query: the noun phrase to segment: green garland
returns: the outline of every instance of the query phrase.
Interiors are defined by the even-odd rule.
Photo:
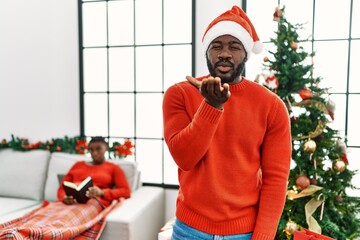
[[[64,138],[53,138],[44,142],[39,141],[32,143],[26,138],[15,137],[14,135],[11,135],[11,141],[4,139],[0,142],[0,150],[8,148],[19,151],[28,151],[38,149],[47,150],[51,152],[64,152],[74,154],[85,154],[87,150],[88,145],[85,137],[78,136],[72,137],[65,136]],[[115,158],[124,158],[134,153],[132,151],[135,146],[129,139],[126,139],[124,143],[114,142],[109,148],[109,153],[113,154]]]

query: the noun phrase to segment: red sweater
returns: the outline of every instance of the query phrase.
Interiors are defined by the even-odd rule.
[[[244,79],[239,84],[230,85],[231,98],[225,103],[221,111],[207,104],[198,90],[188,82],[184,82],[173,85],[166,92],[163,100],[164,136],[170,152],[178,167],[179,187],[176,214],[177,218],[196,229],[212,234],[227,235],[253,232],[253,239],[274,239],[277,227],[284,205],[291,158],[291,139],[289,114],[282,100],[276,95],[259,84]],[[258,175],[260,166],[262,170],[262,186]]]
[[[83,181],[86,177],[91,176],[93,179],[94,186],[98,187],[104,191],[104,197],[99,198],[104,205],[105,206],[109,206],[112,200],[123,198],[130,198],[131,192],[128,182],[124,173],[122,169],[117,165],[113,163],[105,161],[102,165],[91,165],[83,161],[79,161],[74,164],[66,175],[64,176],[63,181],[70,181],[75,183],[79,183]],[[65,195],[65,192],[61,183],[57,193],[58,200],[62,201]]]

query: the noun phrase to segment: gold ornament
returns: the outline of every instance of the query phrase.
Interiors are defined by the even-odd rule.
[[[290,220],[290,221],[287,222],[285,229],[285,231],[287,235],[293,235],[294,231],[298,229],[296,228],[298,228],[296,223]]]
[[[304,151],[311,152],[313,153],[316,149],[316,145],[315,141],[311,140],[308,140],[308,141],[304,143]]]
[[[346,165],[344,161],[339,159],[335,161],[333,165],[333,169],[337,172],[339,173],[343,172],[346,168]]]

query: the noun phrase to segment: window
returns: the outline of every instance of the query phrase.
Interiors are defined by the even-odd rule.
[[[130,139],[136,144],[135,153],[129,160],[137,162],[142,175],[142,181],[146,183],[169,185],[177,185],[177,169],[169,153],[163,139],[162,114],[162,100],[164,91],[171,85],[181,79],[187,74],[192,74],[193,64],[193,1],[189,0],[102,0],[79,0],[80,71],[81,85],[82,126],[81,134],[88,137],[100,135],[108,138],[110,143],[116,141],[122,142],[126,137]]]

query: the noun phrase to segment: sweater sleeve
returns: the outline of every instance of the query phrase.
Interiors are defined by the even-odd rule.
[[[62,201],[64,198],[66,194],[64,189],[63,186],[63,182],[66,181],[72,182],[75,180],[72,177],[71,173],[74,169],[78,168],[79,164],[79,162],[76,162],[70,169],[66,175],[65,174],[62,180],[59,185],[57,192],[57,199],[60,201]]]
[[[168,146],[169,150],[177,165],[184,171],[191,170],[201,159],[207,151],[211,142],[223,112],[209,105],[203,99],[193,115],[189,110],[190,107],[185,104],[192,101],[191,97],[195,98],[195,94],[199,94],[197,89],[192,86],[184,89],[179,85],[174,85],[167,90],[164,96],[163,103],[164,138]]]
[[[104,193],[103,199],[108,200],[106,201],[111,201],[115,199],[124,198],[129,198],[131,195],[131,191],[126,177],[125,174],[121,168],[117,165],[113,164],[113,177],[115,185],[115,187],[113,188],[109,188],[103,189]]]
[[[261,161],[263,182],[261,190],[258,215],[252,239],[270,240],[274,239],[279,221],[282,213],[285,201],[287,187],[287,183],[290,169],[291,151],[291,136],[289,116],[285,105],[280,99],[276,97],[273,109],[269,118],[267,130],[263,142],[261,151],[262,157]]]

